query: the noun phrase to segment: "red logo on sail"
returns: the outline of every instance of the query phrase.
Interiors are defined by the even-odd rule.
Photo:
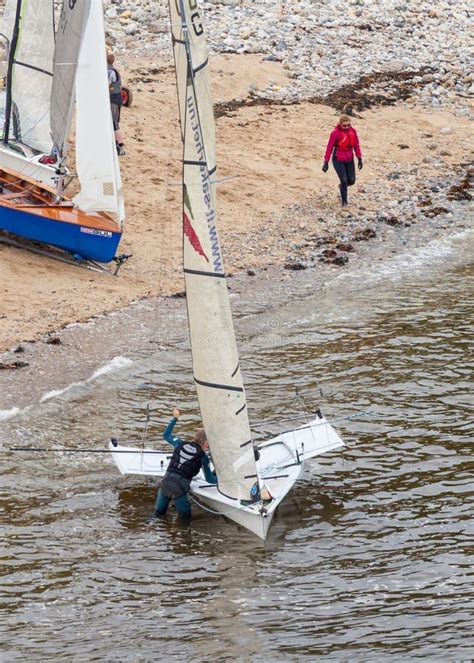
[[[209,260],[203,249],[198,236],[193,228],[190,220],[186,213],[187,212],[183,212],[183,230],[185,234],[189,240],[192,246],[198,254],[205,258],[206,262],[210,263]]]

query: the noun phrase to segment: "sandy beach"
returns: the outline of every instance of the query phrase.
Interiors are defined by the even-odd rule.
[[[357,114],[353,122],[359,132],[365,165],[350,193],[352,205],[347,212],[341,211],[336,194],[336,176],[332,168],[326,176],[320,171],[327,138],[338,118],[335,108],[306,102],[293,104],[248,104],[250,90],[285,84],[287,73],[279,62],[263,61],[260,55],[222,54],[210,59],[217,118],[218,176],[222,181],[218,189],[219,223],[227,270],[231,274],[245,270],[281,265],[303,253],[316,258],[307,238],[342,236],[351,228],[362,229],[369,215],[408,195],[423,195],[427,180],[441,170],[453,178],[460,177],[468,156],[469,120],[443,110],[429,111],[408,101],[390,106],[377,106]],[[133,106],[123,109],[122,125],[126,140],[126,154],[121,160],[127,215],[126,226],[120,250],[132,256],[116,278],[71,266],[12,247],[0,246],[0,280],[2,291],[0,318],[0,350],[7,350],[23,340],[38,340],[70,323],[120,308],[140,298],[181,292],[180,161],[181,150],[173,69],[156,67],[156,58],[130,57],[120,64],[124,79],[134,92]]]
[[[472,342],[472,106],[472,9],[462,0],[197,0],[205,16],[217,138],[217,216],[238,353],[237,357],[225,307],[214,306],[226,281],[217,278],[196,297],[190,277],[187,299],[182,274],[182,152],[170,38],[169,0],[94,0],[93,10],[104,9],[106,40],[134,102],[121,112],[126,153],[119,158],[127,213],[119,253],[131,254],[116,277],[0,243],[0,409],[2,577],[0,661],[207,661],[470,660],[473,652],[471,548],[467,525],[472,484],[472,392],[467,349]],[[157,491],[173,446],[181,439],[190,442],[202,425],[207,432],[218,485],[190,482],[192,522],[175,511],[187,499],[182,493],[165,515],[157,510]],[[327,140],[341,113],[349,113],[360,138],[364,164],[349,192],[349,208],[341,208],[335,168],[321,172]],[[7,8],[28,9],[36,34],[40,6],[49,25],[60,0],[8,1]],[[175,8],[196,10],[195,0],[171,0]],[[174,458],[186,463],[188,444],[179,444]],[[108,100],[103,80],[101,106],[108,120]],[[186,235],[197,252],[199,247],[188,226]],[[95,142],[88,136],[87,148],[95,158]],[[73,196],[79,185],[73,178],[67,192]]]

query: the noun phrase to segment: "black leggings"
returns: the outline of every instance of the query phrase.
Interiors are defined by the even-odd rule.
[[[355,174],[355,165],[353,159],[347,162],[338,161],[333,155],[332,163],[340,180],[341,203],[347,203],[347,192],[348,186],[352,186],[355,182],[356,177]]]

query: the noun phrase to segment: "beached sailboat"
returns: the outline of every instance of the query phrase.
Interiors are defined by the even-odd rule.
[[[256,445],[252,439],[225,275],[216,224],[216,186],[215,131],[208,68],[208,58],[201,13],[195,0],[170,0],[170,10],[183,150],[183,225],[184,247],[183,263],[187,297],[187,307],[194,377],[202,418],[218,480],[217,486],[208,484],[202,472],[191,482],[191,494],[211,511],[224,515],[265,539],[273,516],[278,506],[300,476],[306,459],[343,446],[341,438],[319,412],[314,419],[298,429],[284,432],[272,439]],[[114,439],[109,446],[113,457],[122,474],[163,476],[173,452],[120,446]]]
[[[86,0],[63,3],[59,22],[55,30],[53,0],[43,0],[37,3],[24,0],[7,0],[0,30],[8,42],[8,63],[3,112],[3,128],[0,149],[0,229],[17,238],[32,240],[58,248],[79,259],[108,263],[114,258],[122,234],[125,215],[121,180],[110,109],[107,72],[102,0]],[[76,169],[81,191],[71,199],[65,195],[65,187],[69,180],[66,164],[69,132],[74,105],[76,121]]]

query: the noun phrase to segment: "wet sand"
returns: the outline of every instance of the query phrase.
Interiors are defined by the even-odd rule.
[[[326,176],[320,171],[327,138],[337,119],[335,108],[311,103],[288,105],[238,105],[217,118],[218,176],[224,180],[218,187],[219,226],[228,274],[281,266],[307,259],[314,248],[315,238],[342,235],[350,228],[363,230],[367,218],[408,193],[403,172],[411,172],[409,195],[422,192],[427,180],[440,170],[457,178],[469,156],[466,138],[470,130],[470,122],[445,111],[426,111],[407,100],[396,105],[371,108],[357,115],[353,122],[359,132],[365,165],[350,193],[353,204],[348,213],[341,211],[336,196],[337,179],[332,167]],[[2,290],[0,314],[0,351],[11,349],[21,342],[39,340],[70,323],[115,310],[141,299],[182,292],[180,204],[180,145],[173,70],[167,66],[160,70],[152,60],[131,58],[121,65],[124,80],[134,91],[133,107],[123,109],[122,126],[126,139],[126,155],[120,158],[128,217],[120,251],[133,255],[116,278],[71,266],[12,247],[0,246],[0,281]],[[222,55],[210,60],[214,98],[218,105],[249,98],[249,90],[284,84],[287,74],[278,62],[262,62],[259,55]],[[349,258],[357,260],[357,250]]]

